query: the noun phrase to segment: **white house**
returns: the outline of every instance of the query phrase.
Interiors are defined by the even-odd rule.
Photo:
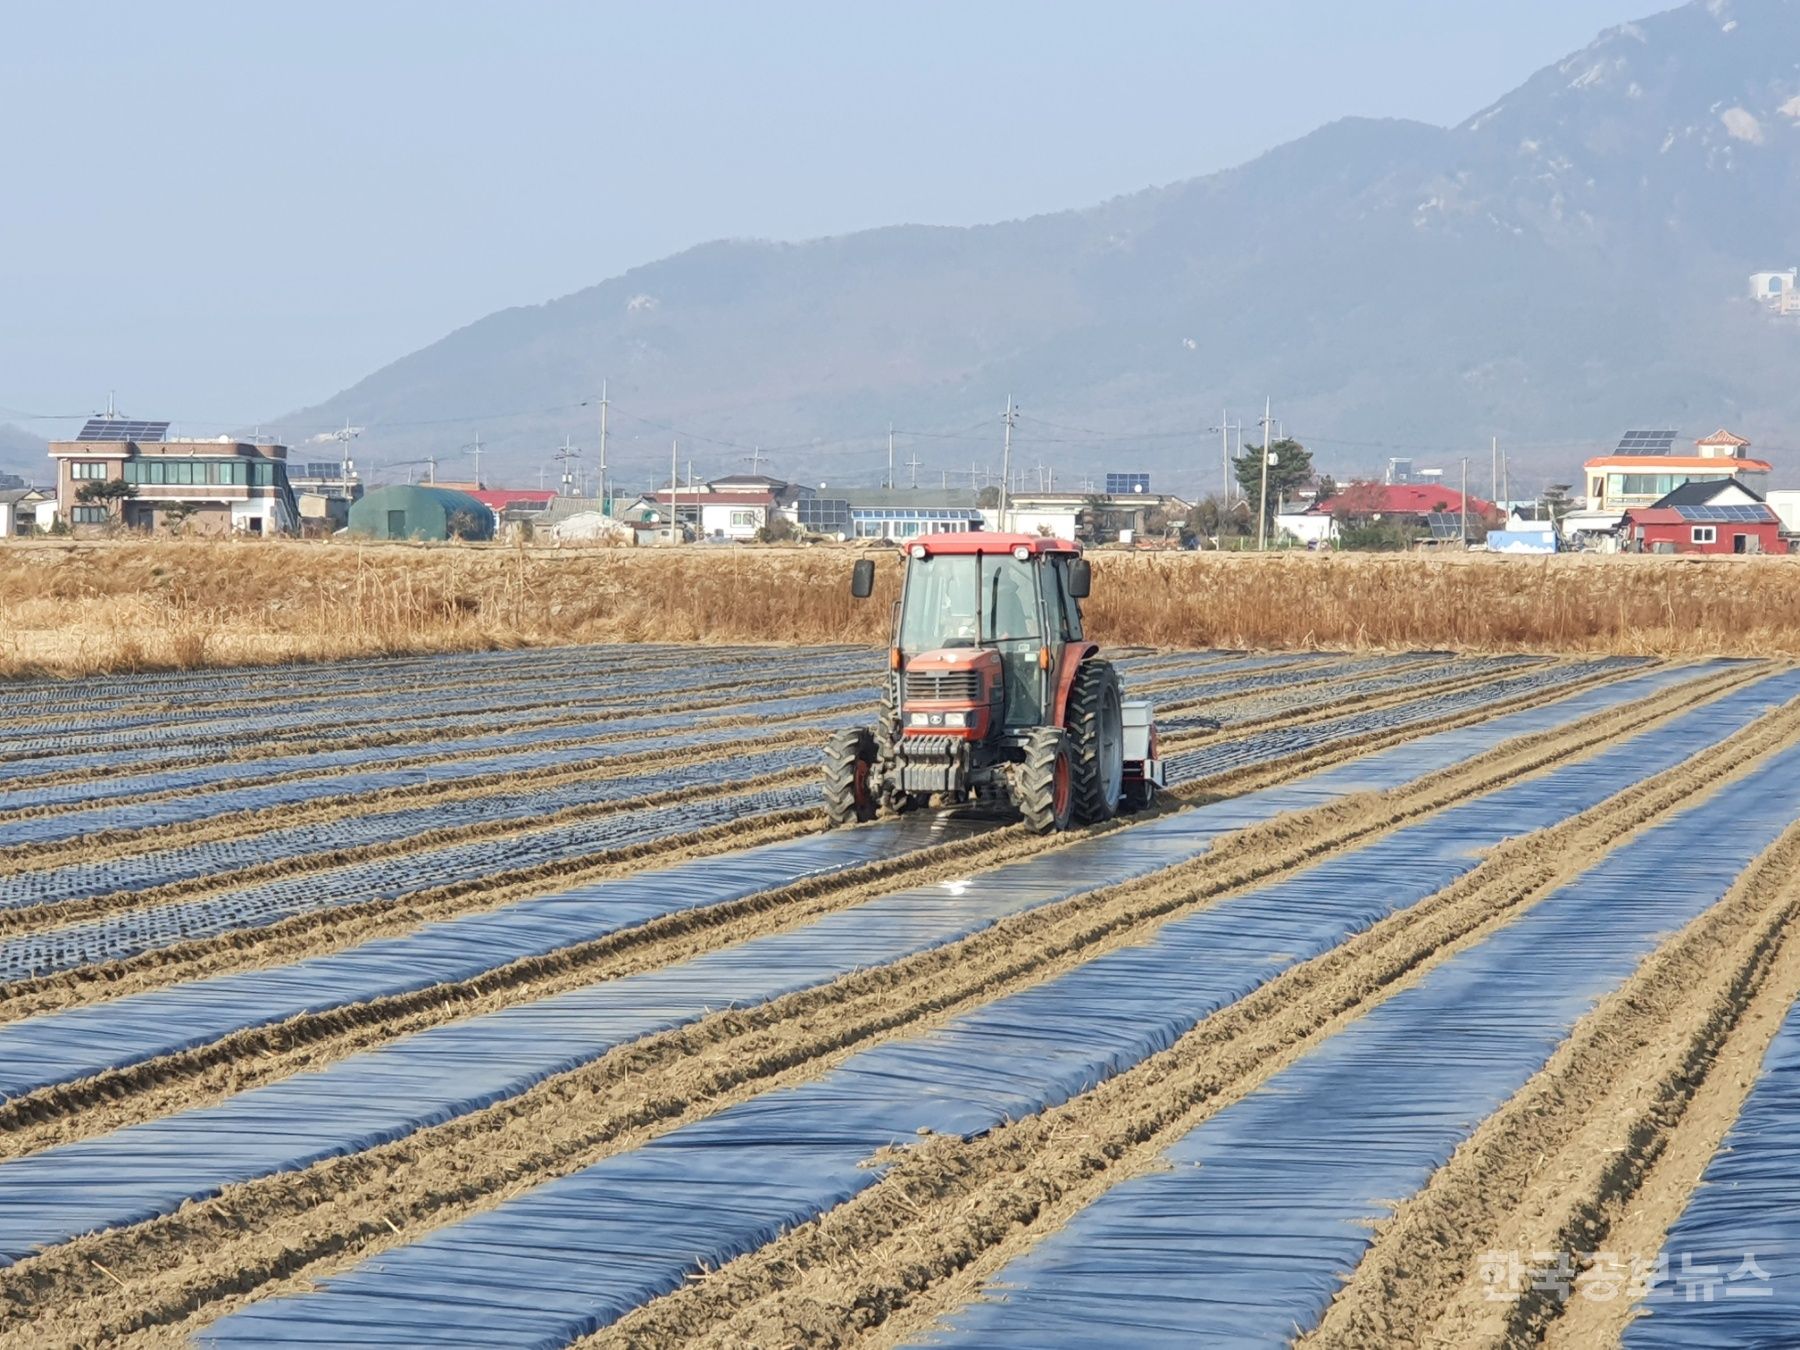
[[[55,520],[56,503],[54,495],[41,489],[28,487],[0,490],[0,538],[32,534],[34,527],[39,531],[48,532]]]
[[[654,495],[658,504],[666,508],[672,503],[676,519],[694,530],[699,538],[753,541],[775,510],[775,496],[769,491],[676,490],[672,495],[669,489],[660,489]]]
[[[1776,512],[1781,521],[1783,533],[1800,535],[1800,490],[1790,489],[1777,489],[1767,493],[1765,499],[1767,505]]]
[[[1304,512],[1279,512],[1274,519],[1278,534],[1284,533],[1311,547],[1336,540],[1338,531],[1337,522],[1333,514],[1309,510]]]
[[[1791,268],[1785,271],[1769,271],[1752,273],[1749,280],[1750,298],[1778,306],[1786,297],[1800,289],[1800,269]]]

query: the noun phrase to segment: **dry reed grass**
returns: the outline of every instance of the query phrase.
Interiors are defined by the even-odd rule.
[[[0,675],[69,675],[575,642],[881,642],[898,580],[899,558],[884,556],[875,600],[858,605],[846,593],[851,549],[570,549],[154,539],[150,541],[7,541],[0,551]],[[1800,559],[1294,555],[1133,555],[1099,552],[1089,617],[1095,636],[1119,644],[1348,649],[1438,648],[1800,657]]]

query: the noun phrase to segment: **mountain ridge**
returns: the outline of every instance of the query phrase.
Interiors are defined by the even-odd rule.
[[[1757,439],[1793,424],[1800,402],[1784,375],[1800,352],[1800,324],[1772,322],[1743,296],[1749,271],[1793,265],[1800,248],[1782,226],[1800,208],[1800,61],[1800,19],[1793,0],[1713,0],[1615,27],[1451,128],[1402,119],[1340,118],[1235,167],[1066,210],[965,227],[903,224],[797,242],[725,238],[647,262],[563,297],[495,311],[282,422],[367,425],[364,457],[401,458],[480,432],[499,477],[523,482],[567,433],[591,449],[601,379],[613,397],[611,461],[627,482],[665,472],[674,428],[700,472],[722,472],[757,445],[795,478],[874,482],[885,470],[885,423],[946,434],[904,438],[932,478],[999,461],[999,410],[1014,392],[1027,409],[1016,448],[1065,472],[1146,467],[1181,489],[1217,482],[1217,411],[1273,393],[1286,428],[1313,441],[1320,465],[1339,473],[1372,470],[1388,450],[1442,460],[1505,440],[1522,470],[1566,481],[1582,455],[1643,419],[1706,432],[1723,420]]]

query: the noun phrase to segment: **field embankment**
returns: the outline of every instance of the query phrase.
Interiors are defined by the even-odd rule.
[[[886,549],[876,598],[858,606],[846,594],[850,549],[523,549],[502,547],[168,540],[10,543],[0,547],[0,675],[81,674],[579,642],[645,641],[880,642],[901,565]],[[1100,554],[1089,620],[1093,634],[1117,645],[1350,649],[1435,648],[1689,655],[1800,656],[1800,558],[1727,559],[1451,556]]]

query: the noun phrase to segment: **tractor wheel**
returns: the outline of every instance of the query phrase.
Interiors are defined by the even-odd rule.
[[[1084,823],[1107,820],[1118,813],[1123,784],[1123,734],[1121,685],[1112,663],[1092,658],[1082,664],[1076,674],[1067,705],[1066,724],[1075,754],[1076,815]]]
[[[1069,737],[1058,727],[1041,727],[1030,732],[1024,748],[1024,759],[1017,776],[1017,803],[1027,828],[1039,834],[1068,830],[1075,814],[1075,757]]]
[[[871,782],[871,772],[876,756],[875,738],[867,729],[856,728],[839,731],[832,736],[825,749],[825,803],[829,825],[835,826],[872,820],[878,812]]]

